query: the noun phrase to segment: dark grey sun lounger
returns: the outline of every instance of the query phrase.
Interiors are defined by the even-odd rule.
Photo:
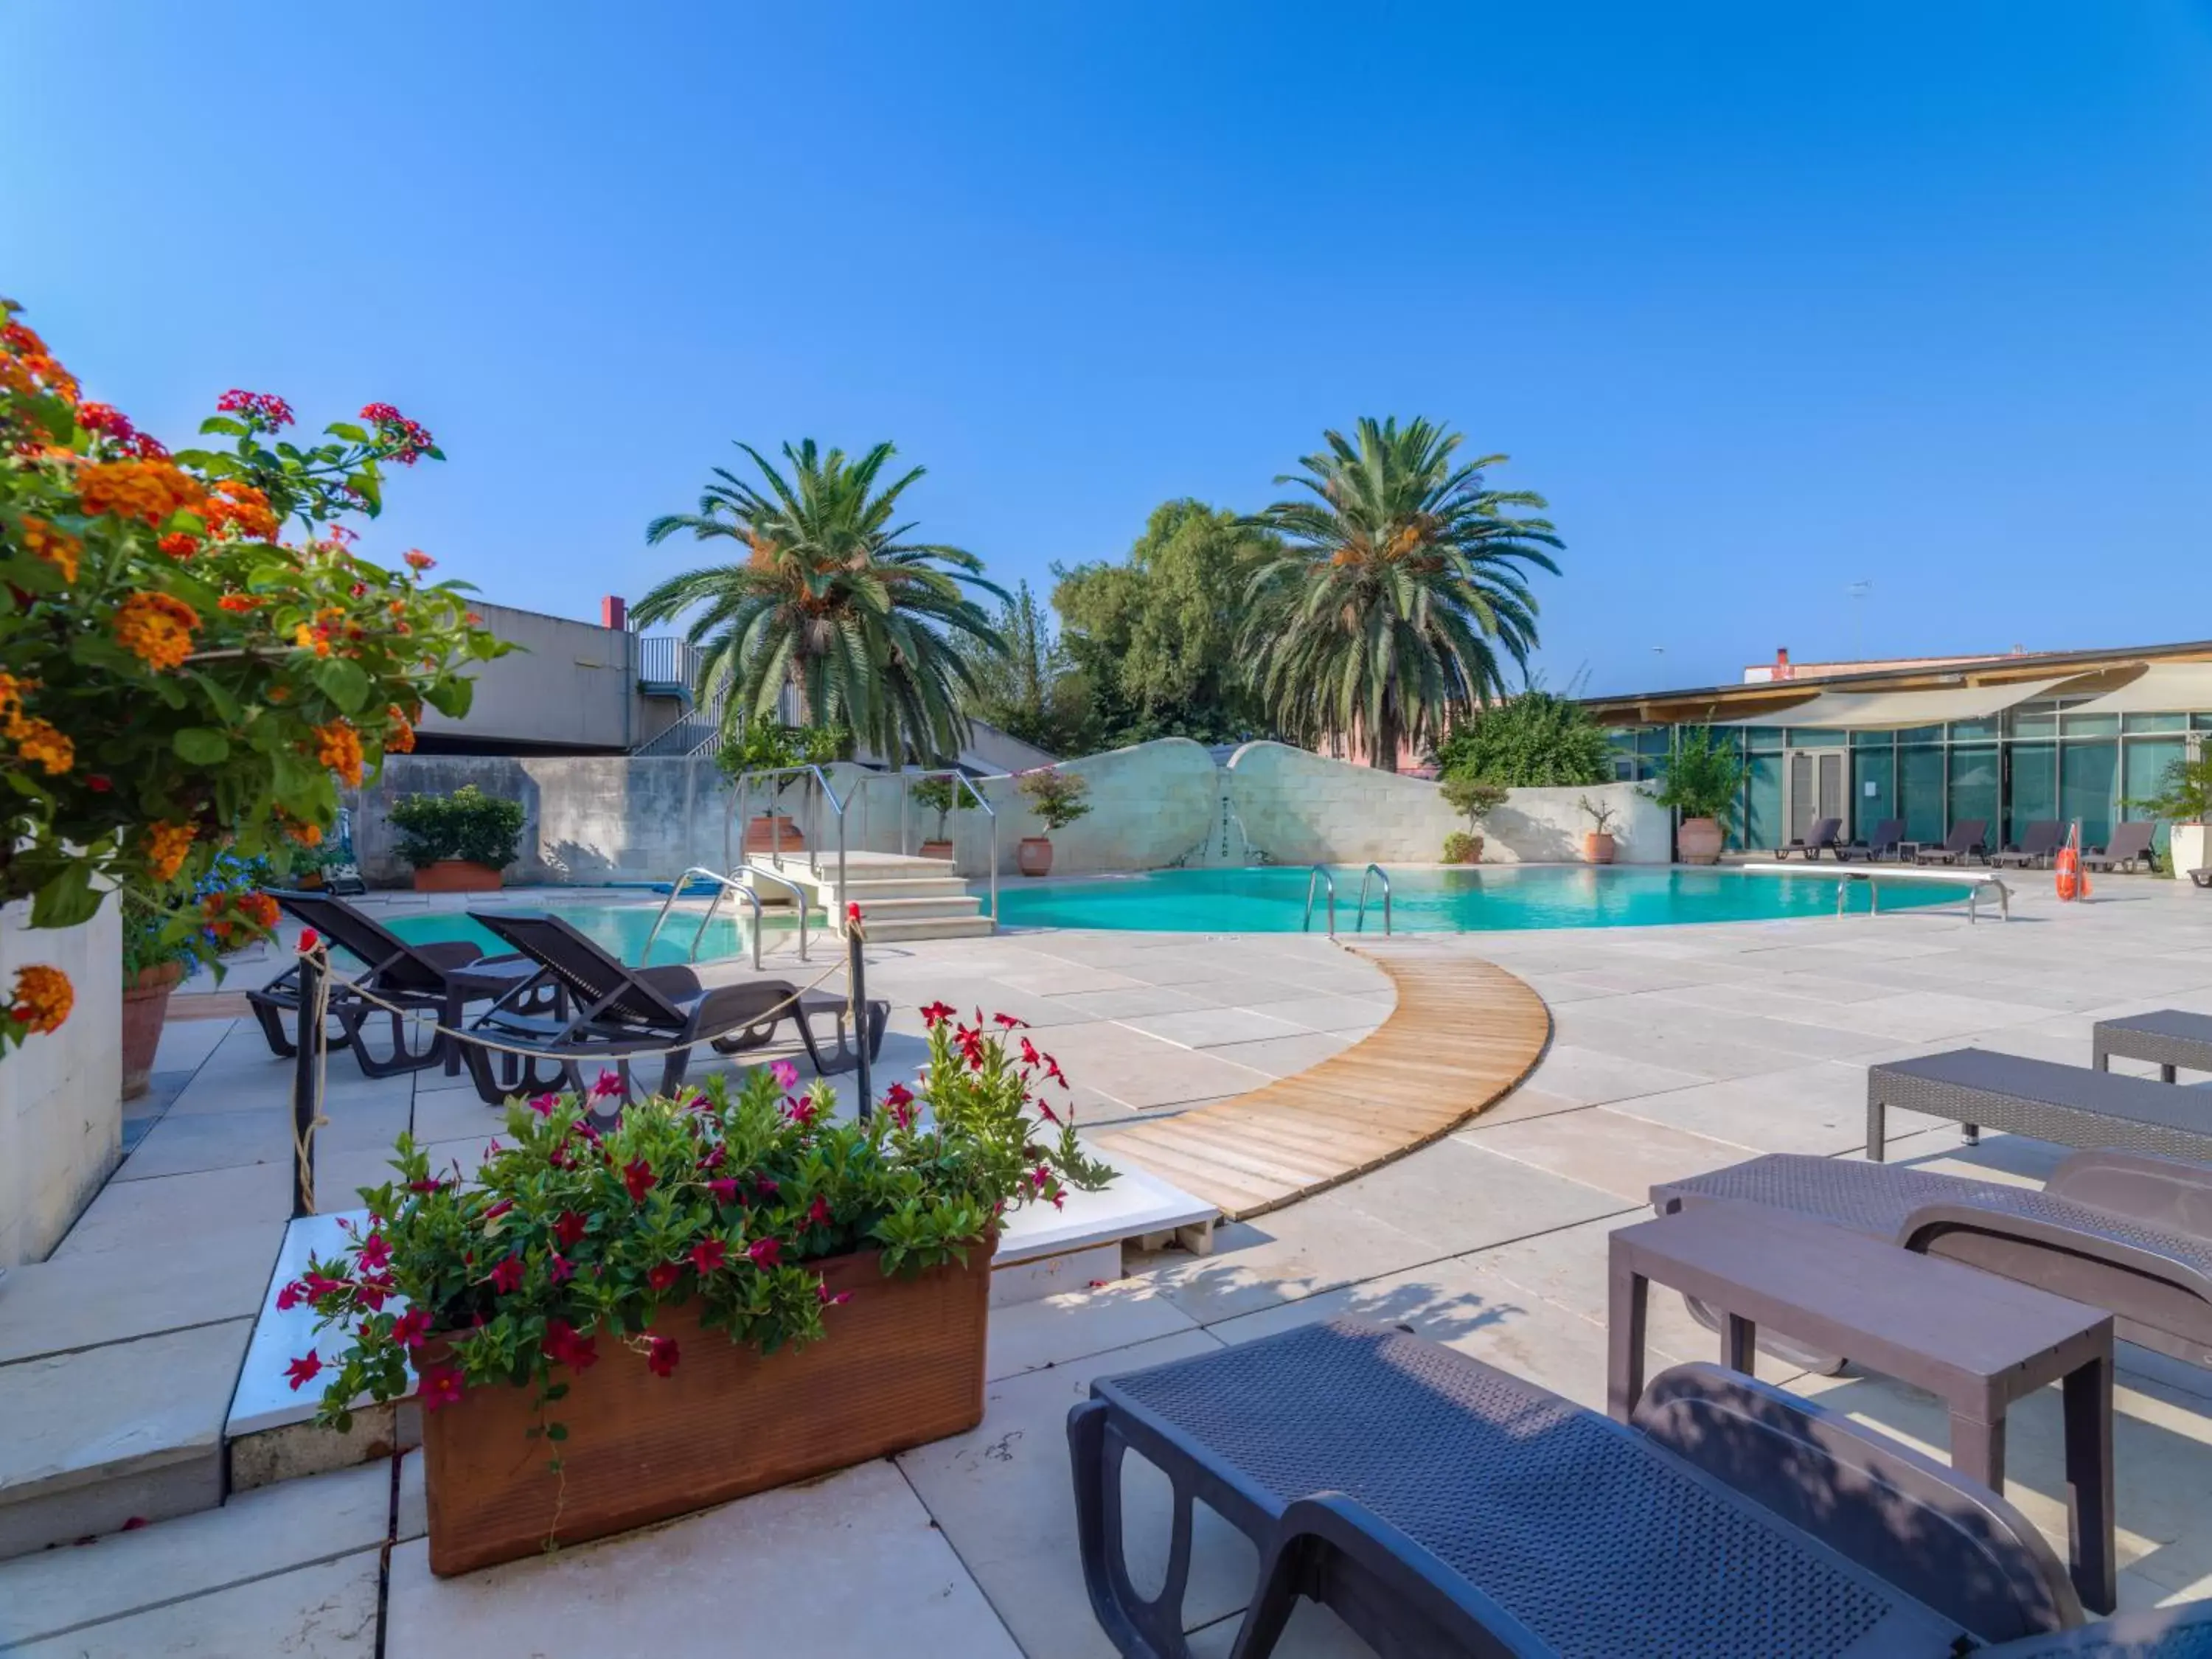
[[[1904,837],[1905,823],[1903,819],[1889,818],[1880,821],[1866,838],[1839,845],[1836,849],[1838,859],[1846,861],[1859,860],[1872,861],[1896,857]]]
[[[1786,859],[1791,852],[1802,853],[1808,860],[1816,861],[1823,848],[1841,854],[1837,847],[1842,820],[1837,817],[1817,819],[1810,827],[1806,836],[1790,840],[1786,845],[1774,849],[1774,857],[1778,860]]]
[[[2081,861],[2085,869],[2111,872],[2124,865],[2131,870],[2140,866],[2148,867],[2153,860],[2153,845],[2158,824],[2153,821],[2136,820],[2118,825],[2106,846],[2082,854]]]
[[[2212,889],[2212,868],[2203,868],[2188,872],[2189,878],[2194,885],[2200,889]]]
[[[1714,1659],[1946,1659],[1971,1651],[2012,1659],[2058,1653],[2183,1656],[2205,1628],[2172,1613],[2088,1630],[2059,1561],[2031,1524],[1994,1492],[1812,1402],[1710,1364],[1679,1366],[1654,1380],[1627,1426],[1424,1339],[1349,1322],[1327,1322],[1096,1383],[1067,1420],[1081,1556],[1094,1613],[1115,1648],[1132,1659],[1188,1659],[1183,1632],[1195,1503],[1202,1501],[1253,1540],[1261,1557],[1256,1594],[1236,1639],[1234,1659],[1267,1659],[1301,1595],[1325,1603],[1371,1647],[1394,1659],[1597,1659],[1692,1655]],[[1137,1591],[1128,1572],[1121,1463],[1131,1449],[1164,1472],[1175,1494],[1164,1587],[1151,1597]],[[2149,1644],[2115,1650],[2113,1636]]]
[[[1920,848],[1914,856],[1916,864],[1962,864],[1971,858],[1980,858],[1987,864],[1987,820],[1962,820],[1954,824],[1944,842],[1938,846]]]
[[[2045,861],[2052,859],[2066,842],[2066,827],[2057,821],[2038,821],[2029,823],[2016,845],[1989,854],[1989,863],[1996,866],[2021,868],[2039,867]]]
[[[1958,1121],[1972,1134],[1984,1126],[2075,1147],[2112,1148],[2212,1162],[2212,1092],[2179,1088],[2149,1079],[1972,1048],[1868,1067],[1867,1152],[1876,1163],[1885,1157],[1887,1109],[1893,1107]]]
[[[269,894],[285,912],[363,965],[362,987],[386,1000],[433,1015],[441,1024],[458,1027],[469,1004],[489,999],[516,1003],[528,1012],[551,1006],[551,997],[538,995],[544,969],[523,954],[488,957],[473,942],[459,941],[410,944],[349,902],[326,894],[270,889]],[[342,1030],[330,1047],[351,1047],[364,1074],[380,1079],[424,1068],[445,1060],[450,1071],[459,1069],[441,1036],[417,1052],[409,1049],[404,1018],[334,988],[330,1006]],[[299,1002],[299,970],[296,965],[265,987],[246,993],[247,1000],[274,1054],[290,1058]],[[368,1024],[380,1017],[391,1022],[392,1048],[389,1058],[377,1058],[362,1039]]]
[[[707,989],[688,966],[629,968],[561,918],[544,914],[471,912],[472,919],[544,967],[566,990],[570,1009],[560,1017],[520,1016],[495,1006],[473,1025],[507,1043],[538,1051],[529,1056],[500,1055],[473,1044],[461,1045],[479,1095],[489,1103],[499,1103],[514,1093],[582,1086],[581,1063],[615,1061],[627,1082],[628,1056],[665,1048],[659,1091],[670,1094],[682,1086],[693,1044],[711,1040],[719,1052],[733,1053],[763,1045],[782,1018],[793,1022],[817,1073],[824,1076],[854,1068],[860,1055],[846,1031],[847,1000],[827,992],[805,993],[782,980],[752,981]],[[867,1006],[865,1037],[872,1060],[879,1050],[890,1006],[880,1000]],[[827,1018],[834,1024],[834,1039],[817,1032],[814,1022]]]
[[[1650,1189],[1654,1209],[1663,1215],[1697,1203],[1730,1202],[1766,1206],[1887,1239],[1905,1249],[1942,1255],[2112,1312],[2119,1337],[2191,1364],[2212,1368],[2212,1164],[2095,1149],[2067,1158],[2040,1190],[1904,1167],[1792,1154],[1774,1154]]]

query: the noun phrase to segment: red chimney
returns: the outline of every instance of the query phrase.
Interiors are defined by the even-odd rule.
[[[1771,673],[1771,678],[1778,680],[1787,680],[1794,678],[1794,670],[1790,663],[1787,647],[1778,647],[1776,660]]]
[[[625,599],[620,596],[608,595],[602,599],[602,626],[611,629],[622,630],[627,629],[627,611]]]

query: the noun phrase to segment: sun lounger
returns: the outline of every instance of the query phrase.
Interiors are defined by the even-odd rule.
[[[1774,1154],[1650,1189],[1654,1209],[1663,1215],[1698,1203],[1726,1202],[1765,1206],[1883,1238],[1908,1249],[1943,1255],[2111,1311],[2118,1337],[2191,1364],[2212,1368],[2212,1164],[2100,1149],[2077,1152],[2062,1163],[2040,1190],[1904,1167],[1792,1154]],[[1808,1361],[1829,1370],[1839,1361]]]
[[[1877,1163],[1885,1156],[1887,1109],[1892,1107],[1951,1120],[1966,1127],[1971,1139],[1982,1126],[2072,1146],[2116,1149],[2191,1159],[2212,1160],[2212,1095],[2141,1079],[1970,1047],[1868,1067],[1867,1152]]]
[[[1824,848],[1840,854],[1838,845],[1841,818],[1827,817],[1816,820],[1804,836],[1790,840],[1784,847],[1775,849],[1773,855],[1778,860],[1786,859],[1792,851],[1801,853],[1808,860],[1816,860]]]
[[[465,941],[410,944],[351,903],[325,893],[271,890],[269,896],[288,914],[367,969],[359,982],[382,1000],[419,1010],[443,1024],[458,1027],[469,1004],[487,1000],[512,1000],[526,1012],[551,1007],[540,964],[518,953],[487,957],[477,945]],[[441,1036],[418,1050],[410,1049],[405,1017],[375,1006],[334,986],[330,1006],[341,1028],[330,1047],[351,1047],[364,1074],[380,1078],[419,1070],[444,1060],[451,1071],[459,1067]],[[299,970],[296,965],[264,988],[246,993],[247,1000],[274,1054],[292,1057],[299,1000]],[[393,1050],[388,1058],[377,1058],[362,1040],[366,1026],[380,1017],[390,1020]]]
[[[1081,1555],[1095,1616],[1123,1656],[1186,1659],[1183,1600],[1190,1577],[1194,1504],[1200,1500],[1252,1540],[1261,1556],[1256,1593],[1235,1643],[1236,1659],[1267,1659],[1301,1595],[1324,1603],[1378,1652],[1394,1656],[1793,1656],[1799,1659],[1916,1659],[1973,1652],[1999,1656],[2092,1651],[2065,1570],[2033,1526],[1996,1492],[1814,1403],[1714,1365],[1677,1366],[1654,1381],[1626,1426],[1449,1348],[1389,1329],[1330,1321],[1098,1382],[1067,1419]],[[1163,1588],[1149,1596],[1135,1589],[1127,1564],[1121,1462],[1132,1449],[1166,1474],[1176,1508]],[[2096,1629],[2142,1641],[2142,1659],[2161,1654],[2158,1633],[2179,1627],[2173,1659],[2205,1631],[2179,1614]]]
[[[1970,857],[1979,858],[1987,862],[1987,820],[1962,820],[1954,824],[1945,841],[1938,846],[1920,848],[1914,854],[1915,863],[1961,863]]]
[[[2029,823],[2017,844],[1989,854],[1990,864],[2021,868],[2040,867],[2064,846],[2066,836],[2065,825],[2057,821],[2039,821]]]
[[[535,1049],[530,1056],[499,1055],[472,1043],[461,1045],[480,1097],[495,1104],[515,1092],[583,1087],[580,1064],[611,1060],[627,1080],[629,1056],[665,1049],[659,1091],[670,1094],[683,1085],[692,1045],[712,1039],[720,1052],[732,1053],[763,1045],[782,1018],[794,1023],[817,1073],[826,1076],[856,1067],[860,1054],[845,1030],[846,1000],[824,991],[804,994],[784,980],[747,981],[707,989],[688,967],[629,968],[561,918],[542,914],[472,912],[471,918],[544,967],[566,990],[571,1011],[554,1018],[520,1016],[495,1006],[471,1026],[508,1044]],[[878,1052],[890,1011],[888,1001],[871,1001],[866,1011],[865,1041],[871,1059]],[[834,1021],[834,1042],[816,1032],[815,1021]]]
[[[1844,860],[1861,860],[1869,861],[1894,858],[1904,838],[1905,824],[1902,819],[1891,818],[1880,821],[1869,836],[1838,846],[1836,849],[1838,858]]]
[[[2110,872],[2124,866],[2131,871],[2139,866],[2148,868],[2153,864],[2153,844],[2157,826],[2154,821],[2136,820],[2118,825],[2106,846],[2082,854],[2081,860],[2083,868]]]
[[[2161,1082],[2174,1083],[2178,1068],[2212,1073],[2212,1015],[2170,1009],[2097,1022],[2092,1031],[2092,1065],[2100,1072],[2108,1071],[2114,1056],[2158,1064]]]
[[[2200,889],[2212,889],[2212,868],[2203,868],[2188,872],[2189,878],[2195,886]]]

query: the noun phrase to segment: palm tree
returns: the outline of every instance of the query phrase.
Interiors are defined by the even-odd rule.
[[[1524,579],[1523,564],[1559,572],[1547,549],[1564,545],[1547,520],[1515,513],[1547,506],[1537,494],[1486,489],[1483,471],[1506,460],[1503,454],[1453,465],[1461,437],[1419,418],[1406,425],[1362,418],[1353,443],[1335,430],[1325,433],[1328,451],[1302,459],[1303,472],[1279,477],[1315,497],[1276,502],[1247,522],[1282,537],[1285,548],[1253,577],[1245,641],[1256,684],[1283,732],[1301,738],[1343,737],[1364,745],[1373,767],[1394,770],[1401,740],[1424,744],[1441,736],[1449,720],[1505,693],[1502,657],[1522,667],[1536,640],[1536,602]]]
[[[1003,653],[1003,642],[964,584],[1005,599],[1004,591],[981,578],[979,559],[956,547],[905,540],[914,523],[891,524],[900,496],[925,471],[916,466],[878,490],[877,481],[895,447],[880,442],[855,461],[810,441],[781,447],[790,478],[749,445],[738,444],[761,472],[764,488],[717,467],[695,514],[663,515],[647,526],[649,545],[686,531],[700,541],[726,538],[744,545],[738,562],[694,570],[660,582],[635,608],[640,623],[665,622],[694,612],[686,636],[702,649],[700,699],[726,690],[726,729],[749,717],[772,718],[782,688],[794,688],[811,724],[842,728],[891,762],[951,760],[969,732],[963,701],[975,691],[969,653]]]

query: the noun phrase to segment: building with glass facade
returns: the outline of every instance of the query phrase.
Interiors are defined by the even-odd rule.
[[[1863,835],[1886,818],[1903,819],[1907,840],[1940,842],[1957,821],[1985,818],[1996,842],[2015,843],[2030,822],[2079,823],[2084,847],[2101,846],[2118,821],[2152,816],[2134,804],[2155,794],[2172,763],[2197,754],[2212,727],[2212,643],[2088,653],[2047,653],[1585,700],[1613,734],[1620,777],[1656,777],[1683,726],[1711,726],[1741,744],[1748,767],[1733,845],[1780,847],[1820,817],[1842,817],[1846,835]]]

